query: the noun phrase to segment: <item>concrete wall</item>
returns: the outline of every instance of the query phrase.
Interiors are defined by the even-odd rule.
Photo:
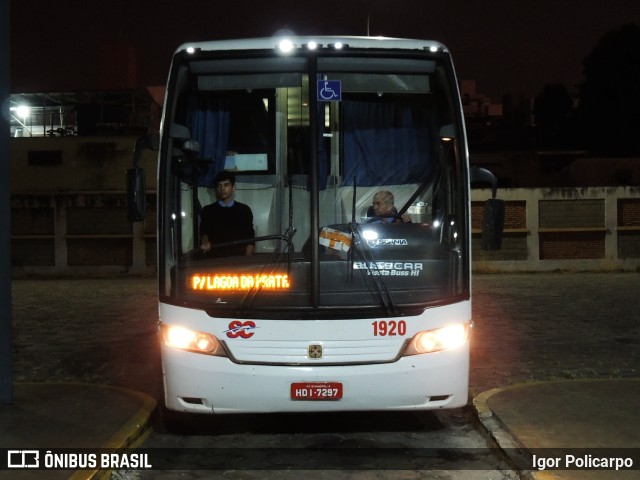
[[[479,248],[482,202],[491,195],[489,190],[472,190],[473,244],[474,269],[482,271],[542,271],[565,270],[579,271],[598,270],[640,270],[640,187],[591,187],[575,188],[500,189],[497,197],[506,201],[505,222],[505,233],[502,251],[483,251]]]
[[[14,275],[78,275],[147,274],[155,272],[155,214],[156,162],[155,153],[149,150],[144,152],[140,163],[146,172],[148,214],[145,222],[132,224],[126,220],[126,170],[131,167],[136,137],[75,137],[12,139],[10,148],[11,162],[11,231],[12,267]]]

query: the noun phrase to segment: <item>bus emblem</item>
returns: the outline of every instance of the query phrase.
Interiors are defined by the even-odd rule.
[[[254,334],[253,329],[257,328],[254,322],[252,321],[241,322],[237,320],[230,322],[227,330],[224,331],[229,338],[236,338],[240,337],[246,339],[252,337]]]
[[[322,357],[323,353],[322,345],[317,344],[313,344],[308,346],[308,357],[312,359],[319,359]]]

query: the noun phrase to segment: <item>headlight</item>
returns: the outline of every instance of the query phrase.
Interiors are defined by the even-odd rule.
[[[468,341],[469,335],[469,323],[463,324],[455,324],[444,327],[438,329],[420,332],[414,336],[404,352],[404,356],[414,355],[434,352],[459,347]]]
[[[172,347],[183,350],[210,355],[221,356],[227,356],[220,342],[215,336],[208,333],[195,331],[179,326],[169,325],[161,323],[159,326],[160,337],[165,344]]]

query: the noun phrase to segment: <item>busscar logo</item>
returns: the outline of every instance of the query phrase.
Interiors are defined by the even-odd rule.
[[[37,450],[7,450],[7,468],[39,468],[40,464],[39,457],[40,452]]]
[[[366,270],[366,275],[377,276],[414,277],[418,277],[423,269],[424,265],[420,262],[387,261],[367,262],[357,261],[353,263],[353,270]]]

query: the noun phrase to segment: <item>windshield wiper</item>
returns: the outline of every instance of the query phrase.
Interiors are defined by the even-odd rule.
[[[397,316],[397,309],[392,297],[378,270],[376,262],[370,247],[363,239],[361,232],[360,226],[356,221],[356,178],[354,177],[353,189],[352,218],[349,225],[352,238],[352,247],[349,252],[350,258],[350,275],[353,276],[355,259],[355,255],[358,249],[361,251],[366,270],[372,279],[380,298],[382,304],[389,316]]]
[[[285,234],[259,237],[253,240],[259,241],[262,240],[281,240],[281,247],[283,242],[286,244],[287,258],[287,275],[290,275],[293,254],[294,250],[292,240],[297,230],[293,225],[293,217],[292,186],[290,176],[289,179],[289,196],[288,200],[289,206],[288,226]],[[238,309],[245,313],[249,312],[257,295],[261,289],[254,285],[245,295],[240,303]],[[279,247],[274,253],[271,261],[265,264],[260,274],[271,274],[280,263],[284,250]]]
[[[397,308],[390,292],[382,278],[375,258],[367,242],[363,240],[361,232],[360,225],[352,222],[350,225],[352,237],[352,250],[355,250],[351,254],[351,273],[353,276],[354,266],[354,259],[356,250],[359,250],[364,261],[365,268],[372,280],[377,290],[381,302],[386,311],[389,316],[398,316]]]

